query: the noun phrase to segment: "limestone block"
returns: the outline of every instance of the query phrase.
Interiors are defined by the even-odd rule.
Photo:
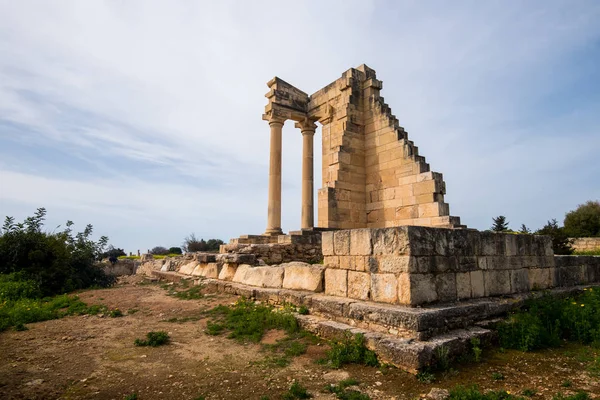
[[[477,298],[485,296],[485,288],[483,272],[484,271],[478,270],[470,272],[471,286],[471,293],[473,298]]]
[[[484,278],[485,296],[495,296],[509,294],[511,290],[510,283],[510,275],[508,270],[485,270],[483,272]]]
[[[397,228],[391,228],[373,229],[372,233],[373,255],[408,255],[409,247],[407,232],[406,227],[401,227]]]
[[[461,300],[462,299],[466,299],[471,298],[471,272],[460,272],[456,274],[456,285],[457,299]]]
[[[225,263],[222,268],[217,279],[229,281],[233,280],[233,279],[238,268],[238,264],[230,263]],[[247,266],[245,267],[250,267],[249,265],[245,264],[242,264]]]
[[[371,237],[372,229],[354,229],[350,231],[350,254],[354,255],[358,255],[367,256],[372,254],[372,241]]]
[[[324,273],[325,281],[325,294],[333,296],[347,297],[347,283],[348,271],[339,269],[326,268]]]
[[[204,269],[204,274],[203,276],[207,278],[217,279],[221,270],[223,264],[219,263],[208,263]]]
[[[183,265],[180,267],[178,272],[182,274],[189,275],[190,275],[198,264],[198,262],[193,261]]]
[[[452,272],[448,273],[444,273],[436,274],[435,279],[436,288],[437,296],[439,301],[455,301],[457,298],[457,293],[456,274]]]
[[[529,271],[525,268],[520,269],[510,270],[511,288],[511,293],[518,293],[527,292],[529,289]]]
[[[394,256],[387,256],[377,256],[378,262],[378,266],[377,270],[372,272],[387,273],[391,273],[396,274],[408,272],[414,272],[416,269],[416,261],[415,257],[409,256],[400,256],[402,255]]]
[[[398,283],[399,301],[401,304],[414,305],[412,306],[433,302],[437,300],[437,295],[435,282],[435,278],[433,274],[425,274],[403,273],[398,276]]]
[[[483,256],[497,256],[505,254],[505,243],[504,234],[495,233],[491,232],[480,232],[480,245],[479,254]]]
[[[334,232],[334,251],[335,255],[350,255],[350,230],[343,230]]]
[[[283,288],[298,290],[305,290],[317,292],[323,291],[323,274],[324,268],[321,266],[313,265],[301,262],[291,262],[279,266],[284,268]]]
[[[550,287],[552,282],[551,272],[550,268],[532,268],[528,270],[529,286],[529,290],[539,290],[546,289]]]
[[[324,265],[334,268],[340,268],[340,264],[339,257],[337,256],[325,256],[323,260]]]
[[[339,261],[339,268],[349,270],[353,269],[352,263],[354,258],[354,256],[344,255],[346,256],[340,256],[338,257]]]
[[[347,293],[348,297],[357,299],[362,300],[369,300],[370,296],[371,286],[371,278],[370,273],[362,272],[348,271],[348,286]]]
[[[205,276],[205,272],[204,272],[208,264],[209,263],[198,263],[192,272],[191,275],[194,276],[200,276],[204,277]]]
[[[237,270],[233,278],[233,282],[241,283],[246,285],[271,288],[281,288],[283,283],[284,269],[283,267],[275,266],[253,267],[246,265],[240,265]]]
[[[322,252],[323,256],[332,256],[335,254],[334,251],[334,232],[332,231],[325,231],[327,232],[322,232],[321,236],[322,242]]]
[[[520,253],[518,253],[519,248],[518,245],[518,238],[516,238],[520,235],[510,234],[506,234],[504,235],[505,243],[505,255],[508,256],[515,256]]]
[[[389,303],[398,303],[398,280],[394,274],[371,274],[371,296],[373,301]]]

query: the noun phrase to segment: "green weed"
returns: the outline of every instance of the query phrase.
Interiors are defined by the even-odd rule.
[[[342,340],[338,342],[332,342],[330,350],[326,352],[326,357],[318,362],[325,364],[337,369],[346,364],[360,364],[370,366],[379,366],[379,362],[375,353],[366,347],[364,335],[360,334],[352,335],[347,332]]]
[[[133,394],[126,395],[124,398],[124,400],[138,400],[138,394],[136,393],[131,393]]]
[[[481,361],[481,358],[482,350],[480,346],[481,343],[479,338],[473,337],[470,341],[472,348],[473,355],[474,359],[477,363]]]
[[[491,376],[493,377],[491,378],[497,381],[500,380],[504,380],[505,378],[503,374],[498,372],[493,372]]]
[[[463,387],[465,386],[458,386],[450,390],[450,395],[448,400],[523,400],[523,397],[515,396],[503,390],[501,391],[491,391],[484,393],[481,392],[477,386]]]
[[[307,399],[314,397],[308,392],[306,388],[302,386],[296,381],[291,385],[288,391],[282,396],[283,400]]]
[[[146,340],[139,339],[135,339],[134,344],[137,346],[145,346],[156,347],[170,343],[170,338],[167,332],[161,331],[151,331],[153,332],[148,332],[146,336]]]
[[[356,379],[350,378],[339,382],[338,385],[330,385],[326,387],[326,390],[330,392],[335,394],[338,399],[343,400],[370,400],[369,396],[360,392],[356,390],[346,388],[352,386],[356,386],[360,383]]]
[[[522,390],[522,394],[523,396],[532,397],[536,394],[536,391],[532,389],[529,388]]]
[[[431,372],[427,370],[422,370],[424,371],[419,371],[416,376],[416,377],[419,382],[428,384],[434,382],[435,380],[435,375]]]
[[[278,311],[269,306],[261,305],[245,299],[241,299],[231,306],[218,306],[208,312],[212,316],[212,320],[207,323],[206,333],[210,335],[217,335],[228,330],[229,334],[228,337],[242,342],[246,341],[255,342],[259,342],[267,330],[274,329],[280,329],[285,331],[289,334],[299,332],[300,328],[298,322],[290,312],[282,311]]]

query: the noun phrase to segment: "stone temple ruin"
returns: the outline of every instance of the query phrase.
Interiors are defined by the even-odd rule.
[[[172,259],[156,260],[146,254],[137,272],[173,280],[197,278],[210,288],[273,303],[288,303],[309,308],[310,314],[297,316],[305,328],[325,337],[335,338],[348,333],[364,333],[367,345],[384,361],[413,372],[435,363],[438,348],[445,345],[451,357],[465,352],[472,337],[479,337],[485,343],[495,336],[489,325],[543,290],[560,293],[578,290],[584,285],[600,281],[600,257],[554,256],[549,237],[531,235],[482,232],[466,228],[457,217],[450,216],[448,204],[444,202],[445,184],[441,174],[432,171],[380,95],[382,84],[371,69],[364,65],[344,72],[340,78],[310,96],[277,77],[269,81],[268,103],[263,118],[269,122],[271,139],[267,230],[264,234],[242,236],[221,247],[220,254],[196,253]],[[282,127],[286,120],[293,120],[303,136],[302,201],[301,230],[284,234],[281,229],[281,159]],[[323,186],[318,193],[318,225],[314,226],[313,184],[313,142],[317,121],[322,125]]]

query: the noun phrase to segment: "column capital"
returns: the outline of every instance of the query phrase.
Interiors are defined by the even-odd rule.
[[[314,122],[314,121],[307,118],[302,121],[298,122],[295,123],[295,127],[300,129],[303,135],[308,134],[314,134],[316,130],[317,126]]]
[[[269,125],[278,124],[282,125],[283,126],[286,120],[287,119],[278,116],[274,116],[270,114],[263,114],[262,117],[263,120],[268,121]]]

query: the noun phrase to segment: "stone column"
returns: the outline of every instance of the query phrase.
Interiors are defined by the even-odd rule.
[[[302,194],[301,229],[308,229],[314,227],[314,165],[313,161],[314,145],[314,135],[317,126],[311,120],[307,120],[294,125],[298,128],[300,128],[303,138],[302,176]]]
[[[285,120],[273,118],[269,118],[270,134],[270,157],[269,180],[268,205],[268,220],[265,235],[277,235],[282,234],[281,225],[281,181],[282,159],[282,128]]]

